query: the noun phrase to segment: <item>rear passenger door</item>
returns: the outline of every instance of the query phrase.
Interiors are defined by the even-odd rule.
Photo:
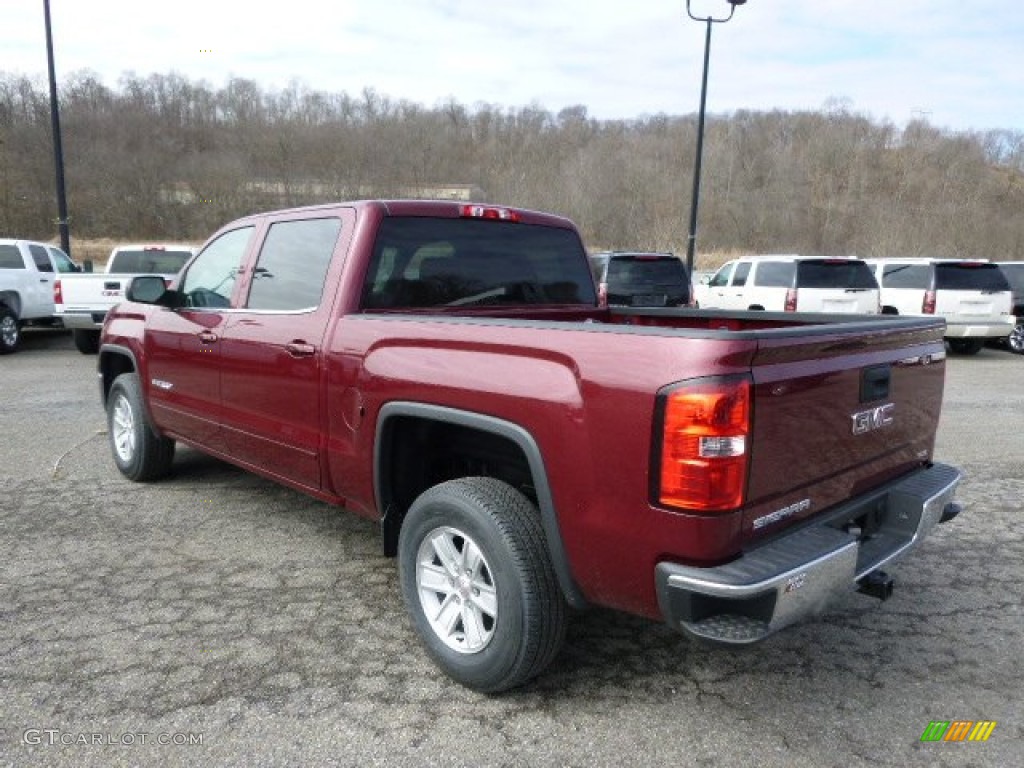
[[[52,315],[55,311],[53,296],[53,284],[56,276],[55,270],[46,247],[41,244],[29,244],[29,251],[38,273],[37,278],[29,281],[25,295],[23,296],[22,317],[29,318],[37,318]]]
[[[242,305],[228,318],[221,341],[221,399],[226,450],[232,457],[287,482],[311,489],[321,487],[320,459],[325,447],[322,425],[324,409],[325,371],[323,360],[323,341],[332,313],[343,260],[354,219],[349,208],[336,211],[305,213],[300,217],[271,218],[253,264],[246,271]]]

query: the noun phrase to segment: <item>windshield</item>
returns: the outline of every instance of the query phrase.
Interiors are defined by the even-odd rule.
[[[935,289],[940,290],[968,290],[993,292],[1010,290],[1007,279],[995,264],[989,263],[953,262],[955,263],[936,263]]]
[[[112,256],[108,273],[113,274],[136,274],[143,273],[166,274],[176,274],[192,256],[192,252],[188,250],[154,249],[139,249],[119,250]]]
[[[803,260],[798,263],[798,271],[797,286],[803,288],[877,289],[878,285],[867,264],[863,261],[841,260],[829,260]]]

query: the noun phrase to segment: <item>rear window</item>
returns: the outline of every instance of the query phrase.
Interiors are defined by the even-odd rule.
[[[862,261],[838,260],[803,260],[798,263],[797,286],[803,288],[828,288],[877,289],[878,285],[868,265]]]
[[[491,220],[415,217],[388,217],[381,222],[363,289],[363,307],[371,309],[411,308],[500,304],[597,304],[596,292],[586,253],[577,234],[569,229]]]
[[[962,290],[995,292],[1000,291],[1010,291],[1009,285],[1006,278],[996,265],[992,263],[938,263],[934,266],[936,270],[935,285],[936,290]]]
[[[110,268],[109,272],[113,274],[136,274],[140,273],[177,274],[192,255],[189,250],[154,249],[137,249],[119,250],[111,257]]]
[[[927,290],[931,288],[931,280],[932,268],[931,264],[926,263],[922,264],[890,264],[883,267],[882,286],[886,288]]]
[[[659,289],[676,289],[683,292],[687,291],[689,285],[685,265],[677,258],[670,256],[641,256],[613,257],[608,267],[607,281],[609,292],[632,292]]]

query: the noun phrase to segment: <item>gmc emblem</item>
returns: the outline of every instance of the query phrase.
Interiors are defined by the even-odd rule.
[[[851,415],[852,423],[852,434],[859,435],[893,424],[893,413],[895,406],[893,402],[875,408],[857,412]]]

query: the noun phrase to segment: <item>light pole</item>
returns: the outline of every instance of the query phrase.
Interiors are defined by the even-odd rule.
[[[56,185],[58,209],[58,225],[62,251],[71,256],[65,187],[64,168],[57,88],[56,81],[52,37],[49,0],[44,0],[45,29],[46,35],[51,113],[56,180]]]
[[[706,23],[706,29],[702,81],[698,119],[696,151],[691,202],[691,207],[686,262],[688,273],[693,274],[700,189],[707,88],[712,23],[727,23],[733,16],[736,6],[745,4],[746,0],[726,0],[730,7],[728,16],[722,17],[704,16],[706,17],[695,16],[691,9],[691,0],[686,0],[687,13],[692,20]]]

